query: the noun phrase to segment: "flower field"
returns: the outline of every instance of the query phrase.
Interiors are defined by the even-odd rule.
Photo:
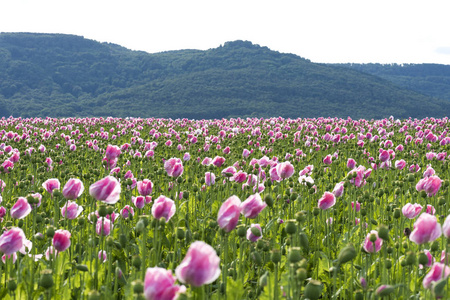
[[[430,299],[450,297],[447,278],[450,274],[450,227],[449,197],[450,123],[448,118],[361,120],[329,118],[307,119],[223,119],[219,120],[123,119],[110,118],[26,119],[9,117],[0,120],[0,226],[0,299],[360,299]]]

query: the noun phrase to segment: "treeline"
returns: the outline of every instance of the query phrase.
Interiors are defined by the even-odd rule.
[[[380,118],[388,116],[407,117],[444,116],[450,108],[450,102],[429,97],[401,87],[385,79],[343,66],[317,64],[293,54],[284,54],[244,41],[228,42],[217,48],[204,51],[194,50],[173,51],[151,54],[140,51],[132,51],[114,44],[96,42],[79,36],[55,34],[0,33],[0,115],[29,117],[34,116],[119,116],[187,118],[216,118],[244,116],[267,117],[271,116],[302,117],[328,116],[362,118]]]

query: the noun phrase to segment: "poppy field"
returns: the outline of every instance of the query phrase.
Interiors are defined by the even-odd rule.
[[[0,256],[0,299],[357,299],[433,299],[450,297],[448,278],[450,274],[450,227],[449,197],[450,123],[448,118],[360,120],[331,118],[300,119],[260,118],[208,120],[119,118],[10,118],[0,119]]]

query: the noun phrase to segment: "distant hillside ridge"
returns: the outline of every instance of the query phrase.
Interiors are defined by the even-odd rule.
[[[222,46],[204,51],[196,50],[171,51],[152,54],[141,51],[133,51],[112,43],[101,43],[78,36],[60,34],[12,33],[0,33],[0,116],[42,117],[97,116],[187,118],[202,119],[240,117],[266,117],[279,116],[295,118],[324,116],[362,118],[381,118],[393,115],[400,118],[444,117],[450,110],[450,102],[407,89],[382,78],[343,66],[313,63],[306,59],[293,54],[280,53],[247,41],[237,41],[225,42]]]
[[[335,66],[341,66],[360,71],[366,73],[374,75],[387,80],[399,86],[425,95],[450,101],[450,65],[434,64],[356,64],[338,64]]]

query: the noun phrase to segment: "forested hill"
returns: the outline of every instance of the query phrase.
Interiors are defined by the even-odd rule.
[[[384,79],[342,66],[312,63],[308,60],[292,54],[284,54],[244,41],[226,42],[223,46],[205,51],[193,50],[172,51],[153,54],[139,51],[132,51],[117,45],[89,40],[79,36],[55,34],[0,33],[0,115],[28,116],[117,116],[189,118],[212,118],[256,116],[312,117],[327,116],[362,118],[379,118],[393,115],[397,117],[422,117],[429,116],[442,117],[450,111],[450,101],[432,98],[398,86]]]
[[[388,80],[401,87],[408,89],[430,96],[443,99],[450,101],[450,65],[434,64],[352,64],[339,64],[335,66],[341,66],[357,70],[362,72],[371,74],[382,78]]]

